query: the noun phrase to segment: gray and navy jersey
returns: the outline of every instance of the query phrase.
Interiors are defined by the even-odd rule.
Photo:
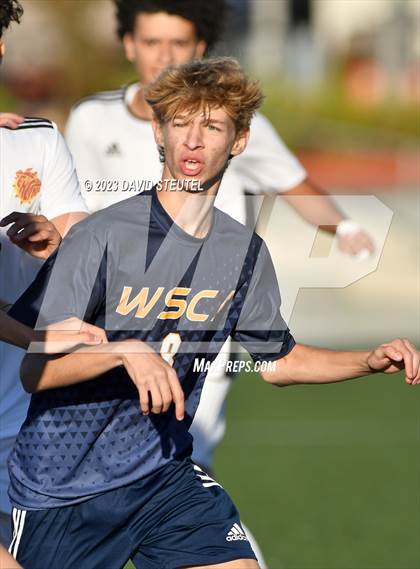
[[[114,205],[91,216],[73,227],[55,255],[46,262],[34,282],[13,307],[11,315],[26,324],[40,327],[74,316],[104,328],[110,342],[133,338],[145,342],[174,366],[185,394],[186,416],[182,422],[176,420],[173,407],[163,414],[143,416],[139,409],[138,391],[123,367],[116,368],[92,380],[62,388],[43,391],[33,395],[27,417],[22,427],[9,462],[11,480],[10,497],[13,504],[26,509],[48,508],[73,504],[146,476],[172,460],[190,456],[192,442],[188,430],[198,405],[206,373],[194,368],[196,358],[212,361],[229,335],[247,349],[255,360],[274,360],[285,356],[294,347],[294,341],[280,314],[280,297],[273,265],[265,244],[260,237],[214,207],[212,227],[205,239],[198,239],[184,232],[169,216],[160,203],[156,191],[152,190]]]

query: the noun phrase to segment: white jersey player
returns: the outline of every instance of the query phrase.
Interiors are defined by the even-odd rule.
[[[58,132],[56,125],[47,120],[34,118],[25,120],[12,113],[0,113],[0,130],[0,304],[4,307],[14,302],[33,280],[40,265],[40,260],[46,258],[58,245],[62,237],[72,225],[87,215],[87,210],[79,189],[73,161],[63,138]],[[7,495],[9,480],[6,461],[25,416],[29,398],[23,391],[19,377],[19,370],[24,351],[0,342],[0,368],[1,372],[0,391],[0,566],[19,569],[19,565],[7,552],[3,545],[9,545],[11,534],[10,504]],[[3,34],[12,22],[19,22],[24,11],[18,0],[2,0],[0,11],[0,64],[5,52]],[[3,315],[1,321],[2,332],[1,339],[22,346],[34,338],[28,330],[16,329],[17,324]],[[96,336],[99,330],[90,328],[76,335],[82,341],[97,343],[104,338]],[[56,337],[52,331],[52,342],[64,337],[59,333]]]
[[[84,217],[87,211],[79,187],[73,160],[64,141],[55,124],[45,119],[28,118],[14,130],[0,127],[0,220],[12,212],[20,212],[33,215],[31,219],[39,222],[41,214],[50,220],[63,236],[71,225]],[[24,352],[20,349],[0,343],[0,357],[2,376],[0,387],[0,416],[1,420],[0,441],[0,512],[5,520],[10,510],[7,496],[8,478],[6,461],[20,427],[25,417],[29,398],[24,392],[19,379],[19,368]],[[32,257],[10,240],[10,228],[8,236],[5,228],[0,228],[0,297],[3,307],[13,304],[34,279],[41,265],[41,260]]]

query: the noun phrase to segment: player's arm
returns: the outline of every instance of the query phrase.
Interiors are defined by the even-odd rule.
[[[50,141],[46,160],[43,184],[43,190],[41,194],[41,211],[54,225],[63,238],[72,226],[82,220],[88,213],[85,201],[82,196],[76,172],[75,163],[68,147],[62,135],[54,124],[53,136]]]
[[[81,191],[90,212],[100,209],[100,198],[94,190],[96,182],[103,177],[103,170],[101,167],[101,157],[99,152],[100,144],[98,143],[96,131],[94,124],[100,125],[101,120],[98,116],[96,107],[94,101],[86,101],[75,106],[70,112],[65,129],[65,135],[66,141],[74,158]]]
[[[374,251],[374,245],[372,239],[354,223],[345,219],[345,215],[338,209],[329,195],[309,181],[305,170],[296,158],[286,146],[268,119],[258,112],[252,123],[249,142],[244,152],[232,161],[233,168],[243,177],[247,180],[247,189],[256,193],[264,193],[268,195],[284,197],[303,219],[315,226],[337,235],[339,248],[344,252],[352,254],[357,254],[364,250],[370,253]],[[306,196],[306,199],[296,199],[297,196]]]
[[[18,347],[26,349],[34,338],[32,329],[17,321],[12,318],[0,310],[0,340]]]
[[[64,238],[73,225],[77,223],[87,217],[88,213],[85,211],[78,211],[80,212],[75,212],[63,214],[51,219],[51,222],[55,227],[60,234],[62,238]]]
[[[0,568],[5,569],[22,569],[22,568],[18,563],[7,551],[0,543]]]
[[[6,127],[11,129],[15,129],[24,121],[24,117],[14,113],[2,112],[0,112],[0,127]]]
[[[10,310],[12,316],[33,327],[37,322],[39,327],[54,326],[59,329],[70,318],[80,318],[94,323],[102,312],[107,293],[107,223],[92,227],[89,219],[75,226],[60,246],[58,252],[46,261],[34,281]],[[135,340],[127,340],[122,343],[111,343],[106,346],[96,346],[94,351],[88,349],[75,353],[50,357],[37,353],[28,354],[23,361],[22,378],[25,389],[30,392],[65,386],[94,378],[122,364],[139,391],[140,406],[144,413],[166,411],[171,403],[175,401],[177,418],[182,419],[184,399],[182,390],[175,372],[163,359],[143,343]]]
[[[73,321],[72,326],[73,330],[59,330],[53,329],[42,331],[36,331],[12,318],[7,314],[0,311],[0,341],[8,343],[23,349],[28,349],[31,343],[38,342],[45,353],[56,353],[62,350],[70,350],[82,344],[93,345],[107,342],[105,332],[101,329],[95,326],[79,321],[77,325]]]
[[[408,385],[420,383],[420,353],[407,339],[397,339],[379,346],[371,351],[337,351],[296,344],[286,324],[281,317],[280,308],[281,301],[274,266],[265,244],[262,243],[248,288],[246,296],[234,334],[234,339],[238,339],[256,361],[273,361],[276,367],[262,373],[264,380],[274,385],[283,386],[299,384],[314,384],[331,383],[361,377],[375,372],[394,373],[404,369]]]
[[[297,344],[284,358],[275,361],[275,369],[262,373],[264,380],[274,385],[283,386],[301,384],[318,384],[338,382],[365,376],[375,372],[396,373],[404,369],[406,383],[412,385],[420,383],[420,354],[412,343],[405,339],[396,339],[388,343],[383,344],[371,351],[336,351]]]
[[[338,209],[329,195],[324,191],[313,184],[307,177],[306,179],[294,187],[280,194],[297,213],[309,223],[326,231],[333,234],[337,234],[339,248],[344,252],[350,254],[355,255],[364,250],[370,253],[374,253],[375,247],[373,241],[369,235],[356,224],[347,220],[342,212]],[[298,196],[306,196],[306,199],[294,199]],[[328,219],[328,224],[322,221]]]
[[[64,387],[93,379],[118,367],[123,366],[138,390],[141,410],[146,416],[149,412],[157,413],[166,412],[174,402],[176,417],[181,421],[184,416],[184,395],[175,370],[164,361],[160,355],[156,353],[143,342],[136,340],[126,340],[121,342],[112,342],[105,345],[83,348],[74,353],[56,356],[49,356],[41,354],[26,354],[21,367],[21,378],[24,389],[29,393],[33,393],[48,389]]]
[[[88,213],[80,211],[61,215],[49,221],[44,215],[39,215],[31,213],[13,212],[0,221],[0,227],[10,226],[7,232],[7,235],[12,243],[26,251],[29,254],[37,258],[46,259],[57,249],[62,239],[73,225],[86,217]]]
[[[91,218],[76,225],[61,244],[58,252],[46,261],[34,281],[11,309],[11,315],[26,324],[43,328],[47,326],[61,327],[63,322],[71,318],[83,319],[94,323],[102,313],[107,294],[108,253],[107,224],[92,225]],[[184,414],[184,396],[175,371],[157,354],[143,343],[136,340],[126,340],[121,343],[110,343],[106,346],[97,346],[93,349],[84,348],[72,354],[61,354],[54,357],[38,353],[27,353],[22,366],[22,379],[25,389],[30,392],[66,386],[95,378],[119,366],[123,366],[139,391],[140,406],[143,412],[165,412],[174,401],[177,418],[181,420]]]
[[[93,379],[123,364],[122,355],[118,352],[123,343],[112,342],[104,346],[98,346],[93,350],[82,348],[73,354],[61,354],[54,356],[36,353],[27,353],[23,360],[20,373],[23,386],[26,392],[33,393],[48,389],[64,387]]]

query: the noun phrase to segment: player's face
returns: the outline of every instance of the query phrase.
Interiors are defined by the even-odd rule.
[[[126,54],[127,58],[135,64],[139,79],[142,84],[147,85],[157,77],[161,71],[171,64],[184,64],[196,58],[201,58],[205,52],[206,46],[205,41],[199,41],[196,36],[195,27],[193,23],[181,17],[160,12],[151,14],[141,13],[137,15],[135,27],[133,34],[126,34],[123,39]]]
[[[237,135],[233,121],[223,108],[212,108],[208,114],[201,110],[194,115],[178,114],[173,120],[160,125],[155,120],[153,124],[156,142],[165,149],[165,163],[163,177],[179,180],[197,180],[202,184],[216,175],[225,167],[230,155],[234,156],[241,153],[245,148],[248,140],[249,132],[247,131]]]

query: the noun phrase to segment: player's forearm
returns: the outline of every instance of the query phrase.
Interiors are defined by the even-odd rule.
[[[89,215],[85,212],[71,212],[73,213],[64,214],[52,219],[51,221],[54,225],[62,237],[65,237],[68,232],[72,227],[75,224],[85,219]]]
[[[308,181],[304,181],[293,189],[281,194],[291,207],[296,210],[299,215],[309,223],[331,233],[335,233],[336,227],[340,222],[344,220],[344,216],[336,206],[331,198],[322,190],[313,185]]]
[[[370,351],[336,351],[318,348],[297,344],[289,354],[276,362],[276,369],[263,374],[264,379],[271,384],[282,386],[301,384],[318,384],[339,382],[364,376],[372,372],[367,362]]]
[[[7,551],[0,543],[0,568],[3,569],[22,569],[20,565],[17,562]]]
[[[13,319],[5,313],[0,311],[0,340],[21,348],[26,349],[30,343],[34,338],[32,329]]]
[[[63,387],[93,379],[122,364],[122,343],[115,342],[96,346],[81,348],[73,353],[56,356],[27,353],[21,365],[21,379],[24,388],[29,394],[48,389]]]

